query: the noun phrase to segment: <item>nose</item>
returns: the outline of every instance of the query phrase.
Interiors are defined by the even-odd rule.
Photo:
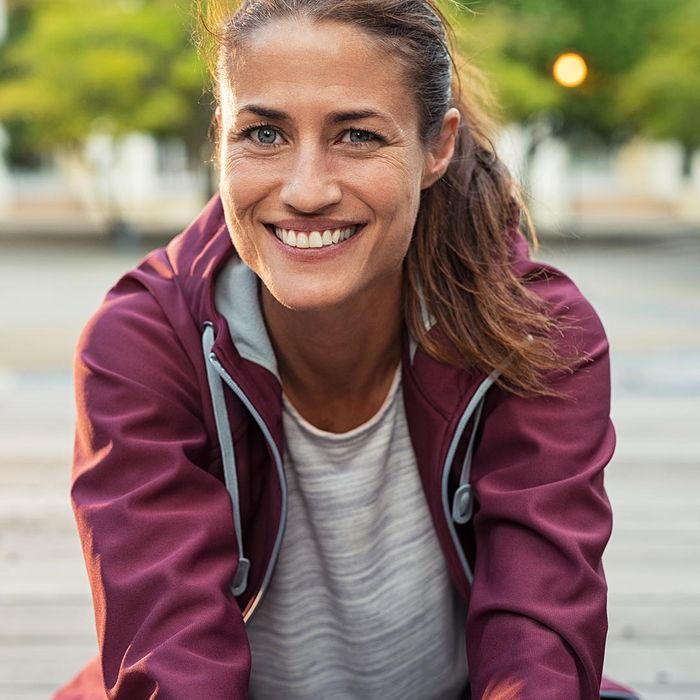
[[[284,181],[281,191],[281,200],[287,206],[303,213],[315,213],[339,202],[342,195],[338,180],[331,171],[326,157],[322,150],[312,147],[300,148],[294,157]]]

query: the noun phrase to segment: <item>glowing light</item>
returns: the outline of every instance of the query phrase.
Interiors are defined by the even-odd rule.
[[[569,52],[559,55],[556,59],[553,65],[553,74],[554,78],[560,85],[571,88],[580,86],[585,80],[588,74],[588,67],[584,58],[578,53]]]

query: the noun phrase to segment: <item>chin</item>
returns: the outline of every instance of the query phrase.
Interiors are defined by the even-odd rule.
[[[296,286],[292,288],[287,285],[268,287],[269,292],[276,301],[284,307],[297,312],[326,310],[339,307],[347,300],[347,295],[329,293],[328,288],[320,289],[313,287],[306,287]]]

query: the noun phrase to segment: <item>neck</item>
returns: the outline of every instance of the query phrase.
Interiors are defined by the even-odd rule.
[[[400,358],[402,317],[401,306],[401,283],[400,278],[389,293],[374,296],[367,294],[340,309],[335,308],[295,311],[281,306],[262,285],[262,307],[269,334],[274,348],[285,394],[302,416],[318,427],[335,432],[344,432],[368,420],[380,407],[388,391]]]

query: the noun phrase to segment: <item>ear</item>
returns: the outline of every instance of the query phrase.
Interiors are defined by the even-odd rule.
[[[454,154],[456,139],[461,120],[460,112],[455,108],[450,108],[445,114],[439,134],[429,148],[425,158],[421,189],[426,189],[444,175]]]

